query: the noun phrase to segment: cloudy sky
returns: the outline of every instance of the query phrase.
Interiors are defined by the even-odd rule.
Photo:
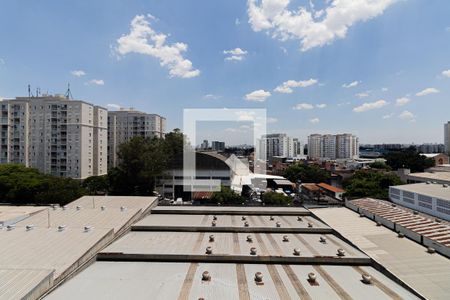
[[[130,107],[167,116],[169,129],[182,126],[183,108],[267,108],[268,132],[285,132],[305,141],[307,134],[349,132],[357,134],[363,143],[398,142],[402,143],[443,142],[443,123],[450,120],[450,0],[398,0],[263,0],[194,0],[146,0],[122,1],[114,0],[66,1],[48,0],[36,1],[6,0],[0,2],[0,98],[27,95],[27,83],[43,92],[64,93],[69,81],[74,97],[113,109]],[[247,123],[204,126],[204,138],[216,133],[218,138],[230,143],[244,143],[251,129]]]

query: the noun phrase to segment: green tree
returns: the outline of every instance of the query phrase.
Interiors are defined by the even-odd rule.
[[[393,170],[397,170],[401,168],[407,168],[411,170],[411,172],[422,172],[426,169],[434,166],[435,162],[433,159],[425,157],[426,156],[419,154],[414,148],[410,148],[405,150],[393,152],[386,154],[385,159],[386,157],[386,164],[390,166]]]
[[[107,174],[102,176],[93,176],[89,177],[84,180],[83,179],[82,185],[90,195],[105,194],[108,192],[109,184],[108,178]]]
[[[240,205],[245,202],[245,198],[231,190],[229,187],[221,186],[221,191],[217,192],[214,192],[210,200],[209,200],[205,202],[209,203],[224,205]]]
[[[298,182],[299,180],[303,183],[318,183],[327,181],[331,176],[329,172],[322,169],[316,165],[308,165],[299,163],[295,163],[288,167],[285,171],[284,176],[292,182]]]
[[[376,161],[368,165],[372,168],[375,169],[381,169],[390,170],[391,168],[383,162],[381,161]]]
[[[82,196],[85,192],[79,181],[68,178],[60,178],[40,173],[37,169],[32,168],[28,168],[22,165],[16,164],[4,164],[0,166],[0,202],[16,204],[49,204],[54,203],[63,205],[76,199]]]
[[[276,206],[284,206],[291,205],[292,203],[292,198],[283,194],[274,192],[267,192],[263,194],[262,199],[262,200],[265,205]]]
[[[402,185],[403,183],[397,175],[388,173],[373,172],[371,171],[361,170],[356,172],[353,176],[343,182],[344,189],[346,190],[344,197],[352,198],[369,197],[381,199],[388,199],[388,194],[389,186],[398,185]]]

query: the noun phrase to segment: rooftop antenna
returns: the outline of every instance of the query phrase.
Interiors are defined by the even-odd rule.
[[[31,98],[31,87],[29,83],[28,86],[28,98]]]
[[[36,89],[36,97],[39,97],[40,93],[40,89],[38,86]]]
[[[65,97],[67,99],[73,100],[73,98],[70,88],[70,83],[68,83],[68,87],[66,92]]]

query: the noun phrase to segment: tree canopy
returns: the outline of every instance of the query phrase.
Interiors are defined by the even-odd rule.
[[[82,196],[85,192],[79,181],[73,179],[57,177],[40,173],[37,169],[32,168],[28,168],[22,165],[16,164],[2,164],[0,167],[0,202],[15,204],[59,204],[64,205]]]
[[[303,183],[318,183],[327,181],[331,176],[329,172],[322,169],[316,165],[309,165],[297,163],[288,167],[285,171],[284,176],[292,182],[298,182],[299,180]]]
[[[391,152],[385,155],[386,160],[386,164],[390,166],[392,169],[397,170],[401,168],[407,168],[411,170],[411,172],[422,172],[426,169],[435,166],[435,161],[420,154],[414,149],[410,148],[402,151]]]
[[[384,173],[361,170],[356,172],[353,176],[343,182],[344,189],[346,190],[344,197],[354,198],[365,197],[369,197],[381,199],[388,199],[388,194],[389,186],[398,185],[404,184],[397,175],[389,173]]]
[[[151,195],[154,189],[156,178],[162,175],[169,167],[171,162],[175,156],[183,152],[183,135],[178,129],[166,135],[165,139],[155,138],[134,137],[127,142],[120,145],[118,155],[120,163],[117,168],[111,169],[108,174],[109,184],[109,193],[115,195]]]
[[[293,201],[292,198],[283,194],[274,192],[267,192],[263,194],[262,199],[262,200],[265,205],[278,206],[282,206],[291,205]]]
[[[221,186],[221,191],[217,192],[214,192],[210,200],[207,201],[207,203],[210,203],[224,205],[240,205],[245,202],[245,198],[231,190],[229,187]]]

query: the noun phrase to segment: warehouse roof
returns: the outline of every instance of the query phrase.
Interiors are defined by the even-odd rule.
[[[391,186],[393,188],[401,190],[420,194],[438,198],[450,201],[450,187],[442,184],[432,183],[417,183],[413,184],[409,184],[396,186]]]
[[[148,299],[151,294],[151,299],[311,299],[334,299],[338,298],[357,299],[418,299],[414,295],[401,287],[373,268],[368,267],[301,265],[225,264],[201,263],[132,262],[96,262],[71,280],[46,297],[46,299]],[[362,273],[369,273],[372,277],[372,284],[366,284],[361,281]],[[256,272],[261,272],[262,278],[261,283],[255,280]],[[315,273],[315,281],[309,280],[308,273]],[[204,272],[209,272],[205,279]]]
[[[249,215],[202,215],[180,214],[176,215],[172,214],[151,214],[146,217],[132,226],[132,230],[163,230],[192,231],[223,231],[250,232],[254,231],[263,232],[331,232],[331,229],[320,221],[310,216],[303,216],[299,218],[291,215],[287,216]]]
[[[429,254],[423,246],[411,240],[403,238],[398,238],[395,232],[382,226],[376,226],[376,223],[366,218],[360,218],[358,214],[347,208],[319,208],[310,210],[334,229],[398,278],[427,298],[432,299],[447,299],[450,292],[450,260],[445,257],[438,254]]]
[[[53,270],[39,269],[0,269],[0,299],[36,299],[46,290],[53,284]]]
[[[411,173],[407,175],[408,180],[409,179],[418,179],[424,181],[437,181],[441,183],[450,183],[450,172],[437,172],[433,173],[429,172],[423,172],[421,173]]]
[[[341,264],[346,264],[358,262],[362,264],[369,264],[370,260],[367,256],[332,234],[274,234],[258,233],[254,234],[242,233],[222,233],[206,234],[202,232],[131,232],[102,251],[99,259],[109,259],[120,256],[125,256],[130,259],[137,258],[149,258],[167,261],[179,260],[181,255],[184,260],[188,255],[193,260],[200,259],[205,260],[209,259],[213,261],[223,260],[237,262],[251,262],[265,259],[267,261],[284,263],[315,262],[323,262]],[[345,251],[344,256],[339,256],[337,251],[341,248]],[[256,250],[258,255],[252,255],[250,251],[253,246]],[[207,247],[211,247],[212,254],[206,254]],[[300,253],[294,253],[294,249],[298,249]]]
[[[214,206],[158,206],[152,209],[152,214],[162,213],[167,214],[172,213],[179,214],[180,212],[184,214],[217,214],[215,215],[225,214],[234,215],[232,214],[263,215],[290,215],[309,214],[308,210],[302,207],[280,207],[260,206],[250,207],[252,208],[241,206],[224,206],[220,207]]]
[[[16,206],[4,205],[0,205],[0,225],[7,225],[16,223],[16,222],[26,218],[35,213],[43,210],[47,208],[48,207],[42,206]]]
[[[123,206],[128,208],[137,209],[141,209],[144,211],[156,205],[157,203],[157,197],[128,196],[84,196],[74,201],[67,205],[71,207],[81,206],[85,208],[99,208],[103,206],[107,208],[119,208]]]

